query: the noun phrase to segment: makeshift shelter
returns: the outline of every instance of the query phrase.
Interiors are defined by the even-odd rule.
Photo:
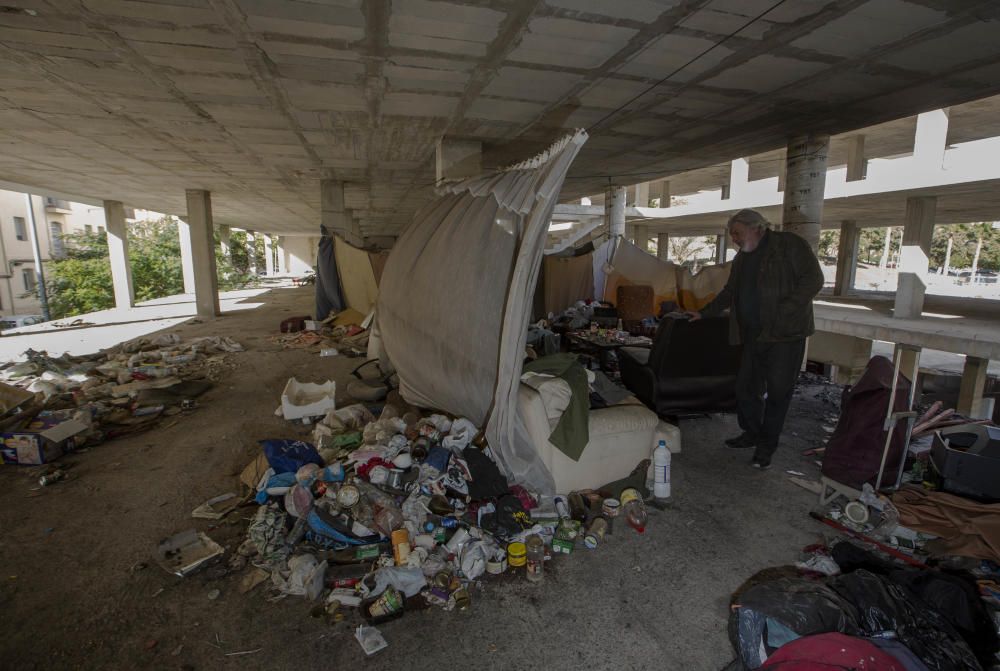
[[[553,492],[553,479],[532,444],[516,408],[527,329],[549,223],[567,171],[588,135],[580,130],[533,159],[498,173],[443,185],[438,198],[420,211],[395,245],[383,272],[376,317],[384,349],[399,377],[401,395],[409,402],[466,417],[478,426],[485,426],[489,443],[508,478],[541,492]]]
[[[665,301],[675,302],[683,309],[698,310],[708,304],[724,287],[728,279],[731,263],[703,267],[697,274],[693,274],[689,268],[659,259],[627,241],[621,240],[609,264],[611,268],[607,275],[603,294],[604,300],[615,302],[618,287],[624,285],[648,285],[652,287],[656,306]]]
[[[316,317],[323,320],[332,311],[337,313],[349,307],[363,314],[370,313],[378,298],[378,284],[386,262],[387,252],[370,252],[356,247],[336,235],[320,238],[317,266]]]

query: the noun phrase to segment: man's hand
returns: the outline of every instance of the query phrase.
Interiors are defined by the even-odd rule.
[[[702,319],[702,313],[695,311],[685,311],[684,314],[687,315],[688,319],[693,322]]]

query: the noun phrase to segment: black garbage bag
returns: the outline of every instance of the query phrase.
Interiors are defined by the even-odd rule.
[[[859,570],[830,579],[827,584],[843,598],[855,605],[861,632],[864,636],[896,638],[920,658],[930,671],[982,671],[982,667],[963,638],[940,613],[929,607],[902,586],[864,569]]]
[[[975,579],[967,573],[942,571],[931,569],[903,568],[847,541],[842,541],[834,546],[830,553],[845,574],[861,569],[885,577],[906,590],[909,600],[917,600],[938,612],[962,637],[985,668],[993,663],[994,656],[1000,647],[1000,642],[990,616],[979,594]]]
[[[821,582],[799,579],[781,578],[776,580],[753,586],[742,594],[731,610],[729,629],[733,645],[740,660],[747,669],[758,669],[775,650],[798,637],[827,632],[840,632],[855,636],[859,631],[857,611],[850,602]]]

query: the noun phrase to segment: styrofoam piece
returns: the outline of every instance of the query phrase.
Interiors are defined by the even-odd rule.
[[[336,408],[335,400],[336,382],[328,380],[325,384],[305,383],[299,382],[294,377],[289,379],[281,397],[284,418],[289,420],[300,419],[304,417],[321,416]]]

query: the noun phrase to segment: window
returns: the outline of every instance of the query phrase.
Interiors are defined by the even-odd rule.
[[[28,268],[26,269],[22,269],[22,276],[25,292],[33,292],[36,288],[36,280],[34,268]]]
[[[49,222],[50,237],[52,249],[52,256],[55,258],[61,258],[65,256],[65,250],[64,245],[62,224],[58,222]]]
[[[27,236],[25,219],[21,217],[14,217],[14,223],[16,239],[20,241],[27,241]]]

